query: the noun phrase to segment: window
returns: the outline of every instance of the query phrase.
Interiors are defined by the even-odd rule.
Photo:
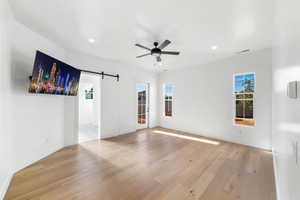
[[[147,103],[146,96],[146,85],[144,84],[138,84],[137,88],[138,98],[138,124],[146,124],[146,107]]]
[[[165,109],[164,115],[170,117],[172,116],[172,109],[173,93],[173,85],[171,84],[164,84],[163,88],[164,94],[164,111]]]
[[[255,78],[255,74],[253,73],[247,73],[243,74],[235,74],[234,77],[234,98],[235,112],[234,121],[235,125],[253,126],[255,125],[254,116],[254,108]]]

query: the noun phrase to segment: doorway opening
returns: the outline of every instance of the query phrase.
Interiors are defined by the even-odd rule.
[[[78,143],[87,142],[87,141],[96,140],[101,138],[100,127],[100,112],[101,108],[100,99],[100,78],[99,76],[83,73],[81,75],[79,87],[79,93],[78,97],[79,99],[78,103],[79,107],[79,112]]]
[[[139,83],[136,85],[137,107],[137,129],[140,129],[149,128],[149,84],[147,83]]]

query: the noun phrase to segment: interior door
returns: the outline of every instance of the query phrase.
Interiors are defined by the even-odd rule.
[[[148,128],[149,114],[149,84],[145,83],[140,83],[136,85],[137,107],[137,129],[139,129]]]

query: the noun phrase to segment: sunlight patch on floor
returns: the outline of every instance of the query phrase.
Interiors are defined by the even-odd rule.
[[[171,136],[180,138],[185,139],[191,140],[204,143],[215,145],[219,145],[221,143],[219,142],[207,139],[195,137],[191,136],[181,135],[169,132],[157,130],[154,130],[153,133],[155,133]]]

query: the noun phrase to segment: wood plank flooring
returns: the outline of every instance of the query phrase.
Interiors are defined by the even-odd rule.
[[[270,152],[249,147],[211,139],[161,128],[155,129],[148,129],[108,139],[93,141],[65,148],[22,170],[14,175],[12,182],[5,197],[5,200],[125,200],[276,200],[272,160],[272,156]]]

